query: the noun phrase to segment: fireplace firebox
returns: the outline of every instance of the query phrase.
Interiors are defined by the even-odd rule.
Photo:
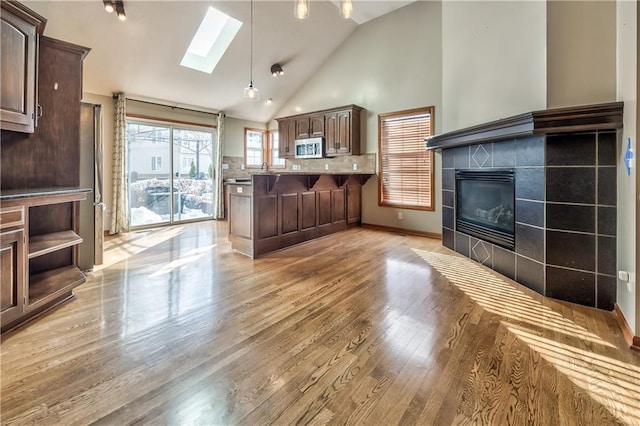
[[[456,170],[456,231],[485,240],[506,248],[513,250],[515,246],[514,217],[514,169],[510,169]]]

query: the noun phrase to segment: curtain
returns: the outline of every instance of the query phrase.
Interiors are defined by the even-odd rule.
[[[125,120],[126,114],[125,97],[124,93],[119,93],[114,93],[115,109],[113,152],[113,166],[112,170],[113,182],[113,189],[110,230],[110,234],[117,234],[121,232],[127,232],[129,228],[127,187],[126,189],[127,181],[125,128],[126,124]]]
[[[214,219],[224,219],[224,201],[223,182],[222,163],[223,159],[224,129],[225,112],[219,111],[217,119],[217,142],[215,149],[214,162],[215,160],[214,170],[216,170],[216,178],[215,183],[216,187],[214,191]]]

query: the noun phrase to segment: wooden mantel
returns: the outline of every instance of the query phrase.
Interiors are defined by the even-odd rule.
[[[476,144],[492,141],[498,141],[516,137],[572,132],[621,129],[623,125],[623,101],[610,103],[535,111],[514,116],[430,137],[425,140],[427,149],[432,149],[436,150]]]

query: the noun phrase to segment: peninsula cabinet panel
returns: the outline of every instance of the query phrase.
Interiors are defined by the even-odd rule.
[[[304,192],[301,194],[302,212],[302,225],[301,227],[303,230],[313,228],[316,226],[316,195],[315,191],[313,192]]]
[[[356,224],[360,223],[361,219],[361,186],[353,185],[348,186],[347,201],[347,222],[349,225]]]
[[[345,222],[345,188],[339,188],[332,191],[332,222],[334,223]]]
[[[332,222],[331,217],[331,190],[324,190],[320,191],[317,191],[318,201],[318,226],[327,225]]]
[[[24,262],[24,231],[21,229],[0,233],[0,295],[1,305],[0,322],[3,326],[16,319],[22,315],[24,307],[24,291],[25,287],[24,274],[25,267]]]
[[[281,214],[281,233],[284,234],[295,232],[297,232],[299,228],[298,219],[299,221],[298,212],[298,194],[295,193],[280,194]]]
[[[261,239],[276,237],[278,233],[277,230],[277,196],[275,195],[260,197],[258,201],[258,238]]]
[[[350,223],[357,224],[360,220],[360,186],[363,182],[362,176],[322,174],[317,174],[257,173],[252,176],[251,191],[247,186],[242,191],[246,201],[239,202],[232,185],[229,185],[230,202],[229,211],[229,239],[232,249],[253,258],[314,239],[345,230]],[[249,226],[239,227],[238,222],[250,223],[254,226],[252,234]]]
[[[252,217],[251,206],[251,196],[229,193],[229,225],[230,233],[237,236],[245,238],[252,238],[251,227],[251,221]]]
[[[36,120],[36,90],[38,73],[37,69],[38,33],[42,31],[46,23],[45,19],[19,3],[2,1],[0,48],[0,76],[1,80],[0,89],[0,127],[4,130],[27,133],[34,133]]]

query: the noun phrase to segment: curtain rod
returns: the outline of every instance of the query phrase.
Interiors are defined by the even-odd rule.
[[[218,116],[220,114],[218,113],[210,112],[187,108],[176,106],[169,105],[145,100],[128,97],[125,96],[125,99],[143,103],[165,107],[173,109],[177,109],[194,112]],[[113,98],[115,99],[116,97],[114,94]]]

